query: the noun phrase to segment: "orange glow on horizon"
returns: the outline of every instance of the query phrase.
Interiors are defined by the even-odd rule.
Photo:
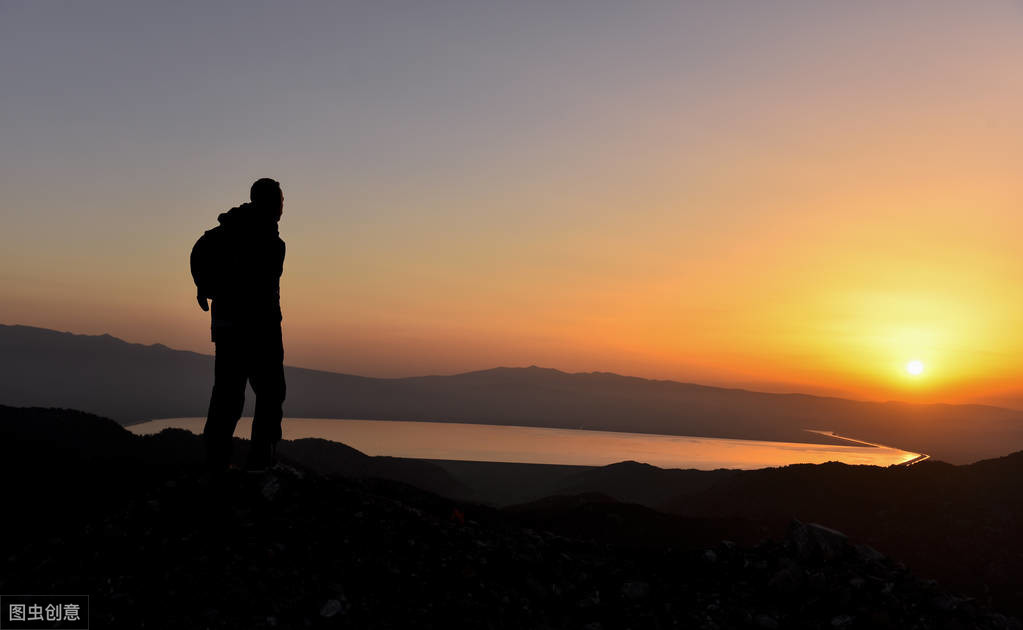
[[[622,20],[578,19],[567,8],[563,22],[512,2],[508,12],[475,16],[495,30],[473,27],[472,12],[459,8],[456,19],[415,20],[345,38],[294,30],[295,44],[238,56],[228,30],[203,26],[194,69],[161,74],[169,83],[136,80],[125,90],[98,89],[126,79],[112,69],[117,58],[153,68],[160,50],[179,50],[180,32],[163,32],[167,46],[78,45],[82,54],[22,67],[9,87],[11,124],[0,267],[0,323],[34,325],[210,353],[209,315],[197,309],[185,259],[196,238],[225,210],[243,201],[254,172],[281,180],[287,198],[280,230],[288,248],[282,287],[287,364],[369,376],[448,374],[501,366],[545,366],[570,372],[597,371],[771,391],[809,392],[872,400],[1023,404],[1023,206],[1023,43],[1017,6],[911,5],[808,4],[798,11],[733,11],[722,4],[678,3],[659,13],[607,7]],[[278,27],[363,24],[308,12],[270,23]],[[18,40],[42,58],[66,49],[41,37]],[[90,87],[87,102],[37,90],[65,85]],[[267,102],[261,85],[287,85]],[[94,32],[70,21],[67,37]],[[918,376],[906,371],[911,359],[926,367]],[[512,37],[511,23],[535,40]],[[102,26],[126,37],[137,29]]]

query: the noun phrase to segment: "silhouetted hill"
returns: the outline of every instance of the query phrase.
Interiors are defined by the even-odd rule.
[[[441,467],[467,488],[470,494],[475,500],[494,506],[505,506],[528,502],[547,496],[570,491],[566,489],[571,478],[578,472],[592,469],[586,466],[443,460],[427,460]]]
[[[770,394],[600,373],[571,374],[544,368],[502,368],[449,376],[378,379],[289,367],[286,412],[291,417],[348,418],[449,421],[804,442],[829,442],[829,438],[805,432],[805,428],[829,429],[852,437],[925,453],[955,463],[966,463],[1023,448],[1023,412],[975,405],[920,405],[904,403],[871,403],[796,394]],[[108,336],[93,337],[20,326],[0,326],[0,350],[5,360],[0,368],[0,402],[8,404],[75,407],[130,423],[157,417],[205,416],[212,378],[212,358],[206,355],[127,343]]]
[[[323,474],[351,477],[374,477],[404,482],[432,492],[455,498],[471,498],[472,491],[463,484],[457,481],[443,468],[424,460],[382,456],[369,456],[344,444],[316,438],[305,438],[297,440],[284,440],[279,443],[278,455]]]
[[[552,473],[547,483],[537,483],[538,491],[525,503],[508,507],[522,522],[564,533],[615,541],[635,537],[632,545],[655,544],[685,545],[685,540],[700,540],[706,523],[723,538],[749,542],[768,536],[781,538],[792,519],[824,523],[907,563],[912,570],[1020,615],[1023,609],[1023,542],[1017,534],[1023,530],[1023,452],[960,467],[931,459],[910,467],[849,466],[844,464],[798,465],[750,471],[666,470],[630,461],[604,467]],[[472,474],[464,462],[453,474],[472,485]],[[505,494],[485,495],[486,483],[477,487],[477,497],[499,501]],[[643,504],[656,517],[615,502]],[[478,473],[495,475],[492,463]],[[668,514],[682,518],[677,524],[668,519]]]
[[[663,469],[647,464],[629,461],[581,471],[566,479],[559,491],[564,492],[582,493],[594,491],[605,492],[623,501],[659,507],[680,494],[689,494],[708,490],[739,471],[731,470],[703,471],[697,470]]]
[[[1021,628],[1019,621],[994,613],[984,603],[951,594],[875,551],[823,526],[792,521],[781,538],[746,547],[723,541],[701,547],[718,533],[712,521],[668,515],[601,496],[551,499],[511,512],[451,500],[393,481],[320,475],[298,463],[260,475],[237,473],[211,478],[194,473],[199,437],[172,429],[155,436],[135,437],[108,421],[72,411],[0,408],[0,483],[7,506],[17,505],[19,519],[3,519],[1,593],[89,593],[93,628],[206,628],[485,628]],[[555,528],[580,531],[580,536],[522,525],[542,512]],[[586,514],[587,505],[601,505],[607,512]]]
[[[56,523],[65,511],[101,508],[104,494],[96,491],[112,485],[127,493],[136,492],[172,471],[201,470],[204,452],[199,436],[180,429],[167,429],[155,435],[137,436],[111,420],[75,410],[43,408],[19,408],[0,405],[0,457],[7,472],[4,496],[27,510],[51,514]],[[422,460],[369,456],[343,444],[318,439],[304,439],[293,441],[283,440],[277,445],[280,461],[324,474],[340,474],[355,478],[373,477],[414,484],[418,487],[452,497],[466,497],[472,492],[439,466]],[[33,496],[33,483],[22,483],[26,475],[63,488],[59,502],[47,496]],[[235,438],[234,463],[240,466],[247,451],[247,441]]]
[[[32,327],[0,325],[0,403],[18,406],[42,406],[81,409],[127,423],[158,417],[174,417],[203,415],[208,404],[213,371],[213,357],[190,352],[173,350],[161,345],[130,344],[108,335],[79,335]]]
[[[545,497],[532,502],[505,507],[505,511],[524,525],[586,539],[595,540],[626,548],[659,548],[702,549],[726,539],[752,545],[762,541],[767,533],[755,522],[740,518],[721,519],[715,518],[689,518],[657,511],[640,504],[621,501],[608,495],[596,492],[577,494],[566,494]]]
[[[829,524],[854,537],[906,561],[914,570],[939,578],[944,582],[979,597],[991,596],[1004,604],[1023,602],[1023,585],[1017,577],[1023,573],[1023,543],[1017,534],[1023,527],[1023,489],[1019,484],[1023,452],[966,467],[927,461],[915,466],[884,469],[833,464],[739,472],[702,491],[683,493],[661,508],[687,517],[748,518],[765,524],[776,533],[790,518],[809,518]]]

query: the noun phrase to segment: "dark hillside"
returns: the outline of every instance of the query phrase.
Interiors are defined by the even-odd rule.
[[[561,510],[552,510],[548,500],[516,507],[517,513],[530,514],[558,531],[595,532],[592,520],[611,524],[609,536],[621,536],[620,530],[635,530],[639,526],[613,513],[621,509],[604,501],[578,501],[578,497],[606,496],[691,520],[712,522],[737,540],[751,540],[766,536],[781,537],[792,519],[824,523],[906,562],[914,571],[1023,615],[1023,541],[1017,533],[1023,530],[1023,451],[962,467],[931,460],[908,467],[885,468],[839,464],[799,465],[750,471],[711,471],[665,470],[632,462],[585,470],[563,478],[557,493],[576,497],[575,505],[564,498]],[[657,517],[644,520],[653,532],[669,531]],[[585,511],[591,520],[587,529],[578,525],[578,514]]]
[[[453,628],[1020,628],[1019,622],[916,577],[882,555],[822,526],[791,523],[783,538],[748,547],[722,542],[708,549],[656,543],[631,546],[593,536],[574,537],[522,525],[519,516],[469,503],[455,502],[396,481],[321,475],[297,462],[260,475],[233,473],[212,479],[196,472],[198,437],[172,430],[149,438],[134,437],[107,420],[68,411],[0,408],[0,431],[5,457],[0,461],[5,499],[17,491],[18,533],[5,530],[0,593],[87,593],[94,628]],[[686,525],[686,520],[601,498],[625,523],[653,520]],[[690,529],[698,538],[714,535],[706,521],[694,521]],[[561,509],[551,500],[543,508]]]

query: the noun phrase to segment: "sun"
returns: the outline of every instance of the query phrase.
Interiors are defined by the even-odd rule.
[[[918,360],[912,360],[906,364],[906,371],[913,376],[917,376],[922,374],[924,370],[924,365],[922,361]]]

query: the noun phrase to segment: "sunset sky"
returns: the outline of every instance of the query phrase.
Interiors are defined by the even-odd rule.
[[[1023,404],[1023,4],[1017,0],[966,2],[477,2],[253,3],[249,2],[0,2],[0,323],[33,325],[211,353],[208,315],[197,308],[187,262],[192,243],[223,211],[246,200],[251,181],[268,175],[282,182],[286,199],[280,233],[289,246],[282,286],[287,364],[372,376],[445,374],[499,366],[539,366],[861,398]],[[919,376],[905,370],[912,359],[925,365]]]

